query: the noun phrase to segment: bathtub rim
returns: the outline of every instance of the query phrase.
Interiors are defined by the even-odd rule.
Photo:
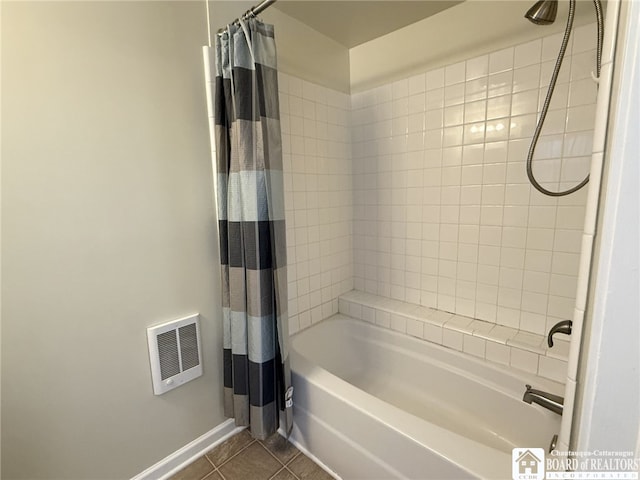
[[[295,340],[317,327],[332,323],[350,323],[371,329],[384,335],[388,335],[435,351],[441,356],[454,358],[456,362],[469,362],[481,369],[493,370],[498,375],[508,377],[522,387],[514,390],[493,381],[482,378],[482,383],[514,398],[521,399],[524,393],[526,384],[530,384],[535,387],[554,394],[563,396],[565,388],[564,384],[542,376],[497,363],[423,339],[369,322],[340,313],[320,321],[303,330],[291,335],[291,351],[304,358],[309,359],[302,353],[297,351],[295,347]],[[412,352],[408,355],[423,358],[436,365],[444,366],[458,374],[471,379],[480,379],[479,375],[467,371],[438,358],[434,358],[424,354]],[[533,404],[533,408],[539,408],[546,412],[543,408]],[[400,348],[393,346],[392,350]]]

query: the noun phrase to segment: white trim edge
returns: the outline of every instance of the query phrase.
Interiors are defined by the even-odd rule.
[[[287,435],[283,428],[279,428],[277,432],[279,434],[286,439],[301,452],[308,457],[322,469],[327,473],[337,480],[342,480],[342,478],[319,459],[314,455],[306,448],[299,442],[291,436],[287,437]]]
[[[130,480],[165,480],[201,456],[215,446],[241,431],[247,427],[236,427],[233,419],[228,419],[196,439],[172,453],[152,466],[135,476]]]

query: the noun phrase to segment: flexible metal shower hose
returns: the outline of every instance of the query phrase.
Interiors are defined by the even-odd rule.
[[[549,86],[543,106],[533,135],[531,144],[528,153],[526,164],[527,175],[532,185],[540,192],[546,195],[556,197],[568,195],[575,192],[585,186],[589,180],[589,175],[581,182],[577,185],[567,190],[555,192],[545,189],[536,179],[533,172],[533,157],[535,150],[549,107],[566,50],[571,32],[575,15],[576,0],[570,0],[567,24],[556,63],[551,77]],[[603,25],[602,8],[600,0],[594,0],[597,22],[597,40],[596,63],[596,77],[600,78],[603,35]]]

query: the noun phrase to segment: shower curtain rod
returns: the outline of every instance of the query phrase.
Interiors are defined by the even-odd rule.
[[[237,23],[240,18],[245,19],[256,16],[273,4],[278,0],[263,0],[262,2],[246,11],[244,14],[232,23]],[[218,35],[220,35],[224,32],[224,28],[220,28],[217,32]]]

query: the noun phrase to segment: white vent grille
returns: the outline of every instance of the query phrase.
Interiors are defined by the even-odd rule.
[[[200,341],[199,316],[195,314],[188,317],[147,328],[147,333],[154,392],[157,396],[162,394],[202,375],[202,367]]]
[[[195,324],[190,324],[180,328],[179,327],[180,347],[182,367],[185,370],[195,367],[200,364],[199,355],[198,339],[197,330]]]

